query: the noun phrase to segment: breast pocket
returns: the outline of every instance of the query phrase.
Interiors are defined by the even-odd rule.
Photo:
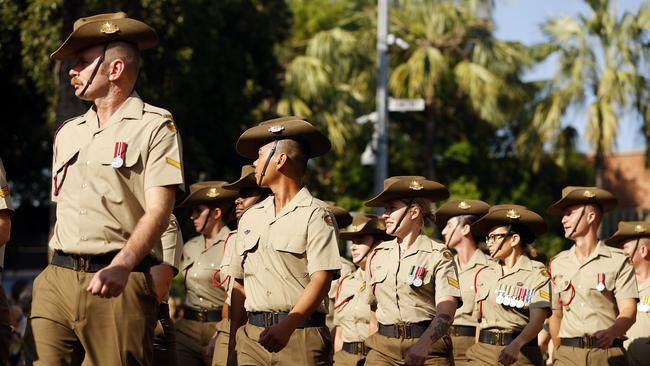
[[[136,192],[143,190],[143,181],[142,177],[143,167],[140,151],[134,146],[127,146],[123,161],[116,160],[115,151],[116,147],[104,144],[95,151],[91,152],[91,160],[93,157],[99,162],[93,181],[98,193],[113,203],[122,203],[125,196],[121,193],[125,191]]]
[[[309,274],[307,266],[307,241],[305,236],[301,235],[294,235],[290,236],[280,235],[274,237],[271,244],[273,248],[278,254],[282,260],[286,273],[291,276],[300,280],[304,280],[308,278]]]

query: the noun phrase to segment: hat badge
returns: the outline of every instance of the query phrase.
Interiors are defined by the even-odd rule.
[[[120,30],[118,26],[113,23],[109,21],[104,22],[100,28],[100,32],[108,35],[116,33]]]
[[[515,209],[511,209],[507,211],[506,216],[506,217],[510,219],[515,220],[519,219],[521,216]]]
[[[362,230],[364,225],[365,224],[359,224],[355,225],[352,225],[351,230],[351,232],[358,232]]]
[[[464,201],[462,201],[458,204],[458,208],[462,210],[467,210],[471,208],[471,205]]]
[[[278,134],[282,132],[285,128],[284,126],[278,125],[274,125],[268,128],[268,132],[275,134]]]
[[[210,188],[206,194],[206,196],[210,198],[214,198],[218,196],[219,194],[219,193],[216,188]]]
[[[409,189],[416,191],[422,190],[425,187],[415,180],[412,180],[409,185]]]
[[[382,221],[378,221],[376,227],[377,225],[377,229],[382,230],[386,230],[385,223]]]
[[[634,231],[637,233],[642,233],[646,232],[646,228],[640,224],[635,226]]]
[[[591,199],[595,197],[596,195],[596,194],[589,190],[585,190],[583,194],[584,197],[587,198]]]

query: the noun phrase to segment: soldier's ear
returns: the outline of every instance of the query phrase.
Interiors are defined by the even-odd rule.
[[[471,233],[470,225],[468,224],[464,224],[461,230],[461,234],[464,236],[469,236]]]
[[[212,209],[211,216],[216,220],[220,220],[218,219],[222,218],[223,211],[221,210],[222,209],[217,207]]]
[[[514,248],[516,246],[520,244],[521,240],[521,238],[519,234],[518,234],[515,233],[511,235],[510,244],[510,246]]]

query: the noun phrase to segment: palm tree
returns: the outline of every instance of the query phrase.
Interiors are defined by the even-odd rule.
[[[638,112],[647,127],[650,120],[648,112],[648,81],[641,74],[648,52],[643,42],[644,31],[650,28],[650,6],[644,5],[636,15],[628,12],[617,18],[616,1],[602,0],[589,0],[590,14],[580,16],[576,19],[568,17],[552,18],[543,24],[543,30],[547,38],[546,44],[539,47],[546,56],[554,54],[559,55],[559,65],[553,77],[543,85],[543,92],[535,104],[532,122],[543,143],[555,141],[561,132],[560,121],[571,107],[587,106],[586,136],[595,151],[594,166],[597,186],[603,186],[604,157],[610,152],[615,141],[621,115],[630,110]]]
[[[425,2],[403,1],[394,18],[392,31],[408,42],[411,46],[403,55],[397,55],[397,61],[389,80],[389,87],[394,97],[425,98],[427,118],[424,156],[427,163],[427,175],[434,177],[433,145],[436,122],[443,118],[444,106],[450,102],[460,102],[469,106],[478,118],[497,127],[502,127],[513,118],[514,114],[527,99],[527,94],[518,76],[522,66],[530,61],[528,49],[519,43],[497,40],[493,36],[494,25],[485,9],[491,9],[491,1],[466,1]]]

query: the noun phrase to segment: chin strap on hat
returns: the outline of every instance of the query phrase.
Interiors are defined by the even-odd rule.
[[[500,250],[505,242],[506,238],[511,235],[512,235],[512,227],[513,226],[509,225],[506,234],[501,240],[498,247],[497,248],[494,252],[494,253],[490,255],[491,258],[495,258],[494,257]]]
[[[86,83],[79,96],[83,96],[89,87],[92,83],[97,73],[99,68],[103,62],[105,58],[105,54],[109,43],[105,43],[103,47],[102,53],[95,66],[91,75],[91,76]]]
[[[414,198],[411,198],[408,202],[405,210],[403,214],[402,214],[395,227],[391,232],[390,235],[395,234],[396,230],[398,229],[406,215],[409,209],[413,203],[414,202]]]
[[[275,140],[272,148],[266,160],[258,182],[257,181],[258,186],[262,187],[261,184],[264,177],[266,173],[266,171],[271,159],[274,155],[276,151],[278,143],[278,140]]]
[[[453,229],[451,233],[448,237],[445,242],[445,246],[448,248],[449,248],[449,244],[451,240],[451,239],[455,233],[458,228],[460,224],[460,222],[457,222]]]
[[[574,227],[568,237],[569,238],[571,238],[575,233],[580,222],[584,215],[586,209],[586,205],[583,205],[581,211],[580,215],[574,226]]]

